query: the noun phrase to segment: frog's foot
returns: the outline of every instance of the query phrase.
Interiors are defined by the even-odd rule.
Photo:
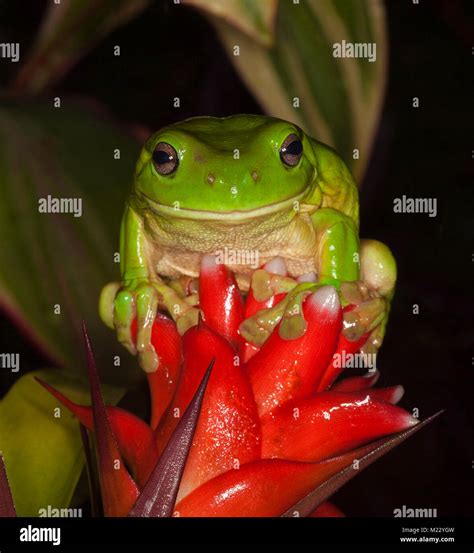
[[[380,324],[371,332],[369,337],[365,343],[361,348],[360,353],[366,356],[376,355],[379,349],[382,344],[386,326],[387,318],[386,316],[381,324]]]
[[[195,295],[199,290],[199,278],[183,275],[182,276],[168,280],[168,286],[177,292],[178,295],[187,299],[188,296]]]
[[[381,242],[374,240],[362,240],[360,250],[361,274],[361,281],[344,283],[341,288],[343,295],[348,302],[358,306],[353,310],[344,314],[344,332],[347,338],[351,336],[355,338],[365,333],[370,333],[369,338],[361,349],[361,353],[368,354],[376,354],[382,343],[388,319],[391,301],[394,295],[397,273],[395,260],[389,248]]]
[[[159,366],[159,357],[151,341],[153,324],[159,306],[165,308],[176,322],[178,330],[182,335],[191,326],[197,324],[198,320],[199,310],[193,306],[196,298],[192,295],[188,297],[181,296],[177,291],[160,280],[149,280],[144,278],[127,281],[121,287],[119,283],[108,284],[102,291],[99,302],[99,314],[106,325],[116,330],[118,341],[131,353],[138,356],[140,366],[147,372],[155,372]],[[132,333],[132,324],[136,318],[136,341]]]
[[[270,308],[266,308],[259,311],[252,316],[244,320],[241,324],[239,328],[240,333],[246,341],[257,346],[261,346],[268,338],[281,319],[284,312],[286,301],[284,298],[281,302]]]
[[[349,341],[353,342],[359,339],[365,334],[371,333],[383,323],[386,318],[388,310],[388,304],[387,300],[374,291],[369,289],[363,281],[356,281],[354,282],[343,282],[341,285],[341,293],[344,304],[356,305],[353,309],[347,310],[344,314],[343,334]]]
[[[104,286],[100,294],[98,310],[99,310],[99,316],[106,326],[113,330],[114,328],[114,301],[117,293],[122,285],[118,282],[112,282]]]
[[[289,340],[299,338],[306,332],[307,325],[302,308],[303,302],[308,295],[324,285],[323,283],[304,282],[297,285],[292,292],[288,294],[282,315],[281,322],[279,329],[279,334],[282,339]]]
[[[173,287],[161,281],[154,284],[160,296],[160,304],[165,308],[176,323],[179,334],[183,335],[189,328],[198,324],[200,312],[195,306],[198,300],[197,292],[192,293],[188,297]],[[184,294],[189,293],[195,289],[189,288],[185,290],[183,289]]]
[[[265,290],[264,286],[259,290],[257,282],[257,292],[259,299],[263,298],[262,302],[274,293],[281,293],[288,292],[286,297],[274,306],[270,308],[266,308],[259,311],[252,316],[244,320],[240,326],[239,330],[242,336],[249,342],[255,345],[262,345],[281,321],[279,332],[281,337],[285,339],[292,339],[300,336],[306,331],[306,322],[304,319],[301,307],[304,298],[323,284],[318,283],[308,282],[299,283],[288,277],[281,277],[275,281],[281,283],[281,287],[275,287],[276,291],[268,296],[260,292]]]
[[[388,318],[390,307],[390,303],[389,299],[381,295],[378,291],[368,287],[366,282],[360,281],[342,283],[341,288],[342,301],[344,305],[356,306],[350,309],[345,311],[343,322],[343,334],[350,341],[355,341],[360,339],[364,335],[369,335],[364,345],[361,349],[361,354],[376,354],[382,343]]]
[[[245,319],[240,326],[239,331],[246,341],[255,345],[262,345],[266,340],[280,321],[285,309],[286,298],[285,298],[271,308],[265,308],[258,311],[253,315]],[[286,276],[286,270],[281,270],[277,273],[270,270],[267,264],[264,268],[258,269],[253,273],[250,285],[250,289],[256,302],[265,302],[273,296],[281,294],[285,294],[294,289],[298,284],[293,278]]]
[[[152,328],[159,302],[159,294],[155,287],[153,282],[143,278],[126,281],[121,287],[118,283],[107,284],[102,291],[99,302],[99,312],[102,319],[109,327],[115,328],[119,342],[127,348],[129,352],[135,355],[138,354],[140,366],[147,372],[155,372],[159,365],[159,358],[151,342],[151,336]],[[132,323],[136,318],[136,340],[133,339],[132,330]]]
[[[258,269],[253,273],[251,283],[251,289],[256,300],[260,302],[266,301],[274,295],[282,293],[288,293],[296,287],[297,283],[293,278],[279,274],[270,272],[264,268],[262,269]]]
[[[375,353],[382,343],[390,307],[390,298],[393,294],[394,280],[390,280],[389,275],[383,274],[383,286],[374,286],[380,284],[380,275],[374,283],[374,277],[366,282],[362,281],[346,282],[341,283],[332,277],[323,278],[316,283],[307,282],[299,284],[288,295],[286,299],[279,329],[279,333],[282,338],[287,340],[299,338],[306,330],[306,322],[303,315],[302,304],[306,296],[324,285],[332,285],[338,290],[342,305],[355,305],[354,309],[348,310],[344,313],[343,335],[349,340],[353,341],[357,340],[365,334],[371,333],[364,347],[366,352]],[[375,258],[373,249],[370,250],[373,264]],[[381,243],[377,243],[377,251],[379,248]],[[381,294],[381,289],[387,296]]]
[[[187,276],[183,276],[172,280],[165,284],[160,285],[160,290],[162,297],[162,304],[176,322],[178,331],[180,335],[184,334],[190,327],[194,326],[198,323],[200,312],[197,307],[199,304],[199,279]]]
[[[192,307],[186,304],[187,310],[176,317],[178,318],[175,319],[177,326],[178,334],[182,335],[190,328],[198,324],[201,311],[198,308]]]
[[[389,248],[384,244],[375,240],[365,239],[361,240],[360,251],[360,257],[361,279],[367,286],[371,290],[386,298],[390,301],[393,296],[395,288],[397,276],[397,269],[395,260]]]

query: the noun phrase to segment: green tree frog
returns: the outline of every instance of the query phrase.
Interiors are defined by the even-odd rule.
[[[104,288],[99,304],[100,315],[106,324],[116,329],[119,341],[133,353],[138,353],[141,366],[149,372],[157,369],[158,359],[151,342],[151,327],[158,308],[167,310],[176,321],[181,333],[196,323],[199,311],[185,296],[176,283],[182,276],[197,277],[203,256],[220,252],[255,252],[261,266],[277,256],[284,261],[290,277],[296,278],[309,273],[316,275],[312,282],[287,283],[289,294],[268,317],[270,327],[283,318],[280,330],[289,339],[297,335],[302,315],[297,309],[306,293],[323,284],[333,284],[339,291],[343,302],[360,304],[347,325],[357,333],[372,331],[372,344],[378,346],[382,338],[396,278],[396,265],[389,249],[377,240],[359,241],[358,190],[348,168],[334,150],[310,137],[297,126],[284,120],[259,115],[238,115],[223,118],[196,117],[166,127],[152,135],[143,147],[137,163],[132,191],[124,211],[120,239],[121,283],[112,283]],[[225,264],[235,272],[242,290],[248,289],[250,276],[255,268],[242,261],[246,256],[234,255]],[[259,319],[246,321],[244,332],[248,341],[258,334],[255,327],[262,324],[261,313]],[[137,338],[135,346],[131,334],[131,321],[137,317]]]

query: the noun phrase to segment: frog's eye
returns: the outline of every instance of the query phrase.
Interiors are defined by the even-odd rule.
[[[301,141],[296,134],[290,134],[285,140],[282,145],[280,149],[280,158],[284,164],[291,167],[297,165],[302,156],[303,150],[303,146]]]
[[[179,162],[177,153],[174,147],[169,144],[164,142],[159,142],[156,146],[152,156],[155,168],[159,174],[164,175],[168,175],[172,173],[177,169]]]

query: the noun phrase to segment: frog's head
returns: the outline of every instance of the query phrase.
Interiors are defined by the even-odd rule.
[[[260,213],[264,214],[282,209],[305,196],[314,185],[316,168],[313,149],[309,138],[294,124],[273,118],[251,115],[239,115],[225,118],[197,117],[164,128],[152,136],[144,146],[137,164],[134,192],[143,198],[152,209],[159,213],[195,218],[243,218]]]

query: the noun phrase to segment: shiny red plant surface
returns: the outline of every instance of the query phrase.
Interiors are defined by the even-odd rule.
[[[325,285],[307,296],[302,305],[307,331],[298,339],[286,340],[279,336],[278,325],[261,347],[247,344],[237,331],[243,320],[263,307],[270,307],[282,299],[282,293],[259,305],[251,290],[244,299],[231,272],[223,266],[207,261],[203,266],[199,281],[202,321],[180,337],[174,322],[160,312],[153,326],[153,344],[160,358],[159,370],[148,375],[152,409],[150,425],[118,407],[107,407],[107,428],[101,430],[107,447],[103,454],[122,457],[121,471],[116,471],[104,461],[98,462],[105,516],[126,516],[143,490],[149,493],[148,480],[164,481],[155,468],[163,455],[175,459],[171,445],[184,435],[181,422],[187,409],[195,408],[194,398],[210,363],[214,363],[191,435],[190,448],[181,448],[182,467],[173,473],[175,494],[171,505],[174,516],[281,516],[321,484],[345,469],[366,452],[361,446],[409,428],[419,422],[408,413],[395,405],[404,391],[400,386],[383,389],[372,389],[379,373],[373,372],[364,377],[350,377],[334,383],[342,369],[335,362],[335,355],[354,354],[363,346],[366,337],[350,343],[342,334],[343,313],[338,294],[334,288]],[[97,434],[103,422],[98,420],[97,409],[74,404],[48,385],[42,384],[76,415],[83,425]],[[342,516],[338,509],[326,502],[308,516]],[[131,515],[148,516],[135,506]]]

